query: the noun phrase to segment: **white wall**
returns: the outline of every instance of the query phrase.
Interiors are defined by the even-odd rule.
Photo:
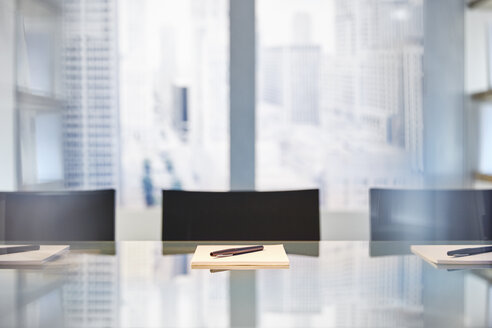
[[[15,36],[15,0],[0,0],[0,43],[1,47],[0,56],[0,190],[8,191],[17,189],[16,160],[17,156],[16,152],[15,125]]]
[[[154,241],[160,241],[162,232],[162,211],[160,207],[157,207],[149,209],[125,209],[117,208],[116,214],[115,231],[115,237],[117,241],[126,241],[130,240],[147,241],[149,240]]]

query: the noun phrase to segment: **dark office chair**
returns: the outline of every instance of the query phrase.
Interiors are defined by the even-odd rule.
[[[492,240],[492,190],[422,190],[370,189],[371,230],[371,240],[412,240],[416,241],[423,240]]]
[[[295,240],[318,241],[320,237],[319,216],[319,190],[282,191],[278,192],[198,192],[163,190],[163,214],[162,239],[168,241],[214,240],[219,241],[228,240],[232,241],[237,240],[261,240],[268,241]]]
[[[11,241],[113,241],[115,237],[115,190],[98,190],[96,191],[32,192],[0,192],[0,240]]]

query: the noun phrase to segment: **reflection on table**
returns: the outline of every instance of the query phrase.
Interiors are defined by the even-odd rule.
[[[0,269],[0,326],[136,327],[217,327],[238,326],[281,327],[396,326],[488,326],[489,281],[492,274],[490,270],[461,270],[451,271],[435,269],[414,255],[370,256],[370,246],[374,243],[356,242],[285,243],[286,249],[296,250],[289,254],[291,269],[244,271],[230,271],[211,273],[207,270],[190,270],[190,263],[193,246],[176,243],[146,242],[121,242],[115,244],[115,254],[98,254],[90,243],[77,243],[77,249],[61,260],[64,265],[48,265],[38,269]],[[395,243],[381,243],[379,247],[395,247]],[[312,255],[301,255],[313,249],[318,250]],[[177,250],[176,254],[170,254],[172,249]]]

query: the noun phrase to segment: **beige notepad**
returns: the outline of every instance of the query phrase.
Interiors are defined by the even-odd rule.
[[[240,269],[259,269],[263,268],[268,269],[272,269],[289,268],[289,260],[284,249],[283,245],[264,245],[264,250],[262,251],[226,257],[220,257],[218,258],[210,256],[211,252],[223,249],[245,247],[251,245],[199,245],[196,249],[191,261],[191,269],[225,269],[229,270]]]
[[[60,255],[69,249],[69,245],[41,245],[39,250],[7,254],[0,255],[0,266],[21,265],[41,265]],[[20,245],[0,245],[0,248],[14,246],[22,246]]]
[[[492,265],[492,253],[485,253],[473,255],[456,257],[446,255],[448,251],[464,248],[472,248],[490,246],[488,245],[412,245],[411,250],[413,253],[421,257],[432,264],[441,265]]]

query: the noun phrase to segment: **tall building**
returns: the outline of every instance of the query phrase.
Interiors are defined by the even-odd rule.
[[[319,124],[320,82],[320,66],[321,50],[319,46],[315,45],[292,45],[290,46],[275,47],[265,48],[262,52],[264,65],[261,85],[262,90],[260,92],[261,96],[266,102],[283,106],[287,119],[295,123]]]
[[[77,259],[77,264],[70,267],[67,277],[67,281],[63,287],[63,306],[66,312],[64,319],[64,325],[71,327],[113,327],[120,326],[118,313],[119,305],[119,286],[120,282],[119,265],[119,257],[108,255],[78,254]]]
[[[293,46],[286,49],[287,63],[287,78],[286,95],[289,95],[286,100],[291,113],[291,118],[293,122],[300,123],[319,124],[319,80],[320,76],[319,72],[321,48],[316,45],[302,45],[300,46]]]
[[[321,47],[312,41],[312,19],[310,13],[298,12],[293,15],[291,22],[291,43],[284,46],[266,47],[262,52],[262,73],[260,85],[260,97],[267,102],[276,105],[283,106],[284,116],[293,123],[304,123],[318,125],[320,120],[320,76]]]
[[[409,45],[404,49],[403,58],[403,88],[405,91],[404,95],[405,127],[405,148],[410,154],[413,170],[423,172],[423,111],[422,107],[423,99],[423,87],[422,83],[423,77],[423,50],[421,46]]]
[[[283,65],[281,60],[279,60],[282,56],[283,48],[279,47],[269,47],[271,48],[262,49],[260,62],[262,66],[260,84],[260,98],[267,103],[277,105],[283,105],[284,91],[282,87],[283,75]]]
[[[117,21],[116,0],[63,0],[63,65],[66,99],[63,117],[65,187],[78,189],[91,188],[116,188],[119,183],[119,120],[118,97],[118,74]]]
[[[422,179],[415,175],[422,171],[423,139],[423,98],[422,94],[423,76],[422,60],[424,51],[423,46],[423,4],[421,0],[385,1],[335,0],[335,52],[329,55],[323,54],[321,92],[323,109],[334,118],[341,121],[340,126],[346,125],[349,132],[351,126],[357,126],[356,133],[347,132],[343,138],[348,146],[343,154],[347,163],[339,174],[329,173],[325,179],[329,206],[339,206],[343,208],[360,208],[363,203],[367,204],[367,186],[400,186],[410,184],[418,185]],[[346,190],[347,197],[334,201],[341,193],[339,189]],[[359,154],[350,149],[363,149],[364,153]],[[347,176],[342,181],[339,176]],[[335,170],[332,163],[331,171]]]

